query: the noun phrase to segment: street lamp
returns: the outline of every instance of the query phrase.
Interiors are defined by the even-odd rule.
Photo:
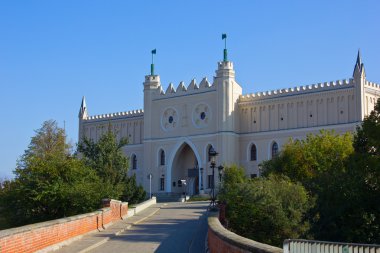
[[[203,168],[200,168],[201,180],[201,191],[205,190],[203,188]]]
[[[219,167],[218,165],[219,179],[220,184],[222,180],[222,173],[224,168],[221,164]]]
[[[149,198],[151,199],[152,197],[151,188],[152,174],[151,172],[148,176],[148,178],[150,182],[149,192],[150,192]]]
[[[210,204],[210,208],[215,209],[216,204],[215,201],[215,171],[214,171],[216,164],[216,157],[218,154],[212,146],[211,146],[208,153],[211,162],[210,166],[212,169],[213,174],[212,189],[212,198]]]

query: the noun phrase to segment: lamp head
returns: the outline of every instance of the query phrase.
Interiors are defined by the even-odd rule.
[[[215,164],[216,157],[218,154],[212,146],[211,146],[208,153],[209,157],[210,157],[211,163],[214,163]]]

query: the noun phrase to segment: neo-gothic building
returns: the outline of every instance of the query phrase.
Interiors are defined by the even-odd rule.
[[[191,194],[209,190],[213,180],[207,152],[212,145],[219,154],[216,164],[237,164],[245,168],[247,176],[255,176],[259,174],[259,165],[261,161],[269,159],[279,151],[282,145],[292,138],[302,139],[309,133],[317,133],[322,129],[333,129],[338,132],[354,131],[357,125],[374,107],[376,101],[380,96],[380,85],[367,81],[364,67],[359,52],[352,77],[347,80],[341,80],[243,95],[241,86],[235,81],[235,73],[232,62],[226,60],[218,63],[216,74],[211,83],[205,78],[198,84],[193,79],[187,87],[182,81],[176,89],[171,83],[164,92],[159,75],[147,75],[143,84],[144,100],[144,110],[140,110],[89,116],[84,97],[79,114],[79,139],[85,136],[96,141],[111,126],[118,137],[128,137],[129,143],[123,150],[130,159],[130,173],[135,173],[138,181],[149,192],[148,174],[152,174],[152,193],[169,192],[179,193],[184,191],[180,179],[186,179],[188,183],[186,191]]]

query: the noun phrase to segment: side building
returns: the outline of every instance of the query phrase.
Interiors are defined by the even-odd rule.
[[[130,173],[136,174],[137,180],[148,192],[150,183],[147,175],[152,174],[152,192],[156,194],[163,193],[181,193],[186,190],[190,195],[209,192],[214,180],[207,151],[212,147],[219,153],[216,164],[238,164],[245,168],[247,176],[255,177],[260,174],[259,163],[275,155],[290,138],[302,139],[309,133],[317,133],[323,129],[333,129],[337,132],[355,131],[356,127],[371,111],[380,95],[380,85],[367,80],[364,67],[359,51],[352,78],[348,79],[243,95],[241,86],[237,83],[232,62],[226,60],[218,63],[216,74],[211,84],[205,77],[198,85],[193,79],[188,86],[182,82],[175,88],[171,83],[164,92],[159,75],[147,75],[143,84],[144,92],[144,110],[131,111],[89,116],[85,98],[83,98],[79,114],[79,140],[86,137],[97,141],[104,132],[111,128],[118,137],[128,137],[129,143],[124,149],[125,155],[130,158]],[[187,181],[187,186],[182,185],[183,178]]]

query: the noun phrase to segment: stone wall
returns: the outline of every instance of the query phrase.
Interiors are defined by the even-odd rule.
[[[274,247],[266,244],[260,243],[238,235],[224,228],[221,224],[219,220],[219,212],[210,212],[208,219],[208,245],[210,253],[241,253],[245,252],[266,253],[281,253],[284,251],[280,248]]]
[[[57,247],[65,241],[74,239],[89,232],[102,230],[114,222],[127,216],[128,210],[128,203],[115,200],[108,200],[103,202],[104,208],[94,212],[78,215],[60,219],[33,224],[15,228],[0,231],[0,252],[23,252],[25,253],[37,251],[53,245],[57,245]]]

